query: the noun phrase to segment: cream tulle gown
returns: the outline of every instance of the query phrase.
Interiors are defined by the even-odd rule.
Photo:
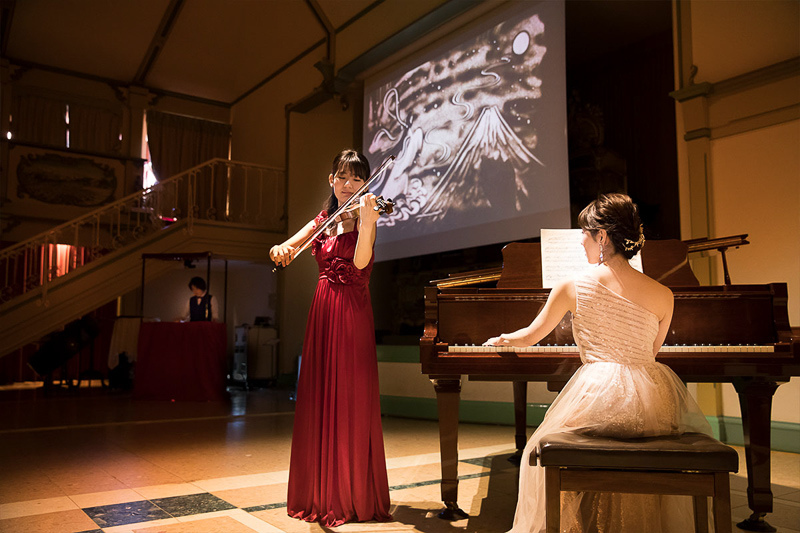
[[[614,437],[639,437],[694,432],[711,434],[710,426],[685,386],[670,368],[654,360],[653,345],[658,332],[658,319],[653,313],[613,292],[588,275],[583,275],[574,281],[577,302],[572,329],[583,363],[553,403],[526,446],[522,457],[517,506],[512,533],[545,532],[544,468],[529,465],[529,457],[543,435],[556,432],[572,431]],[[562,494],[561,532],[648,533],[693,531],[692,500],[687,496],[671,496],[571,492]]]

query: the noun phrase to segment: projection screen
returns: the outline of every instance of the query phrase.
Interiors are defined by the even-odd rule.
[[[411,60],[365,82],[363,151],[375,169],[391,154],[397,159],[372,188],[372,192],[396,201],[395,213],[380,217],[375,254],[378,261],[535,237],[541,228],[568,228],[570,223],[566,128],[566,95],[564,39],[564,6],[562,2],[519,2],[513,10],[495,14]]]

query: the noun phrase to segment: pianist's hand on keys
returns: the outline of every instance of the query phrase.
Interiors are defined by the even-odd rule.
[[[578,353],[578,348],[574,345],[535,345],[523,347],[506,345],[507,346],[500,346],[485,344],[480,346],[470,345],[459,346],[459,345],[448,346],[448,352],[453,353],[499,353],[503,352],[526,353]]]
[[[511,346],[510,340],[505,339],[503,335],[499,335],[501,336],[491,338],[484,342],[482,346]]]

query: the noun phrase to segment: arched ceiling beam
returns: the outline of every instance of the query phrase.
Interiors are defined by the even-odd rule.
[[[7,45],[11,28],[14,10],[16,4],[16,0],[2,0],[0,7],[0,31],[2,31],[2,40],[0,43],[0,55],[5,58],[6,55]]]
[[[327,59],[332,65],[335,61],[335,35],[336,31],[332,24],[325,14],[322,8],[316,0],[306,0],[306,4],[307,4],[327,35]]]
[[[158,56],[165,45],[169,35],[176,22],[185,0],[171,0],[167,7],[157,30],[152,39],[149,47],[138,69],[133,82],[140,85],[144,85],[146,78],[153,66]]]

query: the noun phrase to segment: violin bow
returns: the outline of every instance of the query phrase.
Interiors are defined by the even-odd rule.
[[[327,228],[335,223],[337,217],[345,211],[355,202],[360,200],[360,196],[366,192],[370,186],[397,157],[391,154],[359,189],[332,214],[330,214],[326,220],[320,224],[314,232],[296,248],[293,256],[292,261],[301,253],[309,247],[320,234],[324,232]],[[281,265],[277,265],[273,268],[273,272],[286,268]]]

